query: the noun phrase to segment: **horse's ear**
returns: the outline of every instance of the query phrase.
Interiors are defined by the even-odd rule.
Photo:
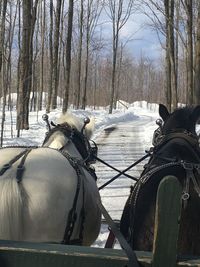
[[[199,105],[197,106],[196,106],[192,112],[191,117],[196,124],[200,118],[200,105]]]
[[[169,115],[170,115],[166,106],[162,104],[159,104],[159,114],[160,116],[163,120],[164,122],[166,120]]]

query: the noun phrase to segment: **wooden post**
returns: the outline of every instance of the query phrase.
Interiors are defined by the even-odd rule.
[[[179,229],[179,221],[181,210],[181,199],[182,189],[180,184],[176,177],[172,176],[166,176],[161,182],[158,189],[156,207],[154,234],[153,256],[152,263],[152,267],[172,267],[176,266],[177,250],[177,245]]]

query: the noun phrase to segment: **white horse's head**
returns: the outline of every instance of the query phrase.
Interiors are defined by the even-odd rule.
[[[68,113],[63,114],[58,118],[57,123],[60,124],[68,123],[72,128],[76,128],[80,133],[84,125],[84,119],[76,116],[73,114],[68,112]],[[93,117],[91,117],[89,123],[86,124],[84,131],[84,133],[88,140],[89,139],[90,139],[94,130],[95,120],[95,118]]]
[[[87,157],[89,151],[87,150],[91,147],[90,146],[87,140],[89,140],[93,132],[94,128],[94,117],[90,119],[88,123],[86,124],[83,118],[78,117],[74,115],[71,113],[65,113],[60,116],[57,120],[54,128],[50,130],[43,144],[43,146],[52,148],[60,150],[61,149],[65,148],[72,156],[79,157],[80,155],[78,154],[81,154],[83,158]]]

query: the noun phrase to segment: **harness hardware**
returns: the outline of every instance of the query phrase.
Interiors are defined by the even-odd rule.
[[[182,161],[181,160],[181,164],[185,170],[193,170],[194,168],[194,164],[188,162]]]
[[[59,152],[63,154],[63,155],[69,162],[76,172],[77,176],[77,186],[75,195],[72,207],[68,215],[67,222],[65,230],[63,239],[61,243],[62,244],[77,244],[81,245],[83,240],[83,233],[85,217],[84,214],[84,185],[83,188],[83,204],[80,212],[83,216],[81,222],[80,230],[78,239],[71,240],[71,237],[73,233],[75,224],[77,219],[77,207],[78,199],[81,188],[81,180],[83,186],[83,180],[82,182],[81,176],[85,176],[81,169],[83,166],[79,164],[79,160],[75,158],[70,156],[67,152],[63,150],[59,150]]]
[[[190,196],[188,192],[187,194],[186,192],[182,194],[182,199],[183,201],[187,201],[188,200]]]
[[[2,176],[11,166],[11,165],[9,162],[8,164],[4,164],[1,170],[0,171],[0,176]]]
[[[25,147],[25,150],[24,150],[18,154],[13,158],[8,162],[10,163],[5,164],[0,171],[0,176],[4,174],[8,169],[12,167],[12,165],[16,162],[22,157],[22,158],[21,162],[17,168],[17,172],[16,176],[17,182],[21,181],[21,179],[23,171],[23,166],[26,158],[28,154],[32,149],[32,148],[36,148],[34,147],[28,147],[30,148]]]

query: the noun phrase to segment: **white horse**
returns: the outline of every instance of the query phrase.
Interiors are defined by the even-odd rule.
[[[83,133],[83,128],[84,122],[71,114],[60,116],[59,124],[49,131],[42,147],[38,148],[10,147],[0,149],[0,239],[9,240],[40,242],[58,242],[69,244],[91,245],[95,240],[99,233],[101,221],[101,213],[97,203],[100,197],[93,172],[89,167],[88,158],[88,139],[91,135],[94,122],[92,121],[86,125]]]

